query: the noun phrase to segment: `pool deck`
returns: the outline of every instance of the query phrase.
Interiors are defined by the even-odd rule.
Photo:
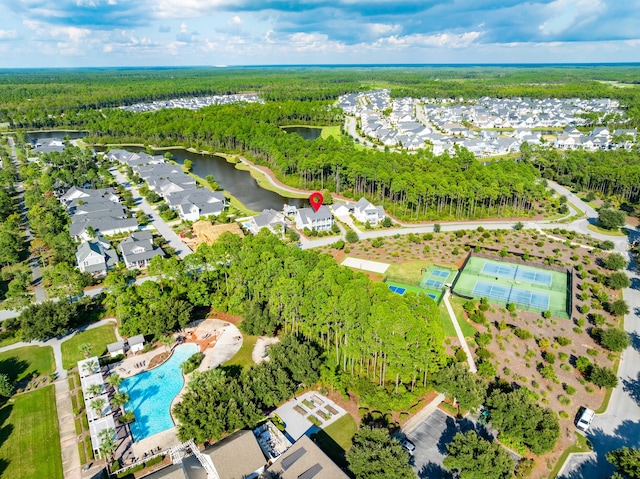
[[[194,323],[182,333],[175,336],[180,336],[184,339],[170,347],[174,348],[182,344],[197,344],[200,350],[205,356],[198,370],[203,371],[217,367],[232,358],[242,346],[242,335],[235,325],[218,319],[210,318]],[[156,451],[165,452],[171,447],[181,443],[177,436],[177,426],[171,428],[137,442],[133,442],[127,426],[118,426],[118,449],[115,457],[121,457],[124,464],[129,464],[134,461],[143,459],[146,453],[148,457],[152,456]],[[167,347],[160,347],[148,352],[135,354],[128,353],[127,357],[121,362],[111,366],[110,370],[124,378],[128,378],[147,370],[152,358],[167,351]],[[171,403],[171,409],[180,399],[185,390],[184,386]],[[187,376],[184,381],[186,386],[192,376]]]

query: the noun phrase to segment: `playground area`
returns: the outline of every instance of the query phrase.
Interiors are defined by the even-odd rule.
[[[443,296],[447,284],[451,283],[458,271],[440,266],[431,265],[421,269],[421,276],[419,280],[413,284],[408,284],[407,279],[396,278],[390,275],[385,276],[385,282],[391,291],[403,296],[407,292],[413,292],[419,294],[425,294],[431,298],[439,304]]]
[[[567,318],[569,309],[568,301],[569,295],[567,273],[553,270],[489,259],[476,256],[471,256],[461,273],[452,291],[460,296],[478,299],[485,297],[493,304],[504,305],[512,302],[521,310],[540,312],[550,311],[553,316]]]

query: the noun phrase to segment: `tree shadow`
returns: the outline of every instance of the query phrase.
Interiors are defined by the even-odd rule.
[[[447,450],[446,446],[450,443],[458,432],[465,433],[471,430],[475,430],[478,435],[484,439],[491,441],[493,440],[493,436],[489,430],[483,425],[477,423],[465,417],[460,419],[455,419],[447,415],[446,422],[446,428],[440,436],[437,446],[439,452],[443,455],[447,456]]]
[[[622,379],[623,389],[635,402],[640,407],[640,371],[635,379],[629,378]]]
[[[635,350],[640,352],[640,335],[636,332],[631,332],[633,333],[629,333],[630,344]]]
[[[447,470],[441,466],[433,462],[429,462],[422,467],[418,473],[418,477],[421,479],[453,479],[453,475]]]
[[[629,279],[631,279],[631,283],[630,288],[634,290],[640,290],[640,279],[633,277]]]
[[[606,460],[606,454],[611,451],[618,448],[631,445],[629,439],[640,437],[640,422],[634,422],[630,420],[625,420],[621,425],[617,427],[613,434],[607,434],[600,429],[591,429],[588,436],[594,447],[594,453],[590,455],[585,459],[579,456],[575,457],[575,463],[570,463],[567,467],[568,470],[559,477],[561,479],[586,479],[610,477],[614,471],[614,467]]]
[[[319,430],[309,436],[323,452],[333,460],[339,467],[344,468],[349,467],[345,457],[345,451],[336,441],[323,430]]]
[[[15,382],[19,376],[20,376],[29,368],[30,364],[28,361],[12,356],[0,361],[0,373],[5,374],[9,377],[10,380]]]

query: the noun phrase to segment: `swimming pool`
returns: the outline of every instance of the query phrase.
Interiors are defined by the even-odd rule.
[[[130,425],[134,440],[136,442],[168,429],[174,426],[170,411],[171,403],[183,387],[184,382],[180,365],[199,350],[198,346],[194,344],[185,344],[177,347],[174,351],[170,359],[160,366],[152,370],[143,372],[122,381],[119,387],[119,391],[129,393],[130,400],[125,406],[126,411],[133,411],[135,415],[135,421]]]

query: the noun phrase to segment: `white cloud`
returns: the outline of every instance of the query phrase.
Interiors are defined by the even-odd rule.
[[[575,27],[579,27],[596,20],[598,16],[604,13],[606,9],[606,5],[599,0],[556,0],[543,8],[543,12],[547,15],[547,20],[539,26],[539,30],[546,35],[557,35]]]
[[[16,30],[1,30],[0,28],[0,40],[9,40],[17,38],[17,34]]]

